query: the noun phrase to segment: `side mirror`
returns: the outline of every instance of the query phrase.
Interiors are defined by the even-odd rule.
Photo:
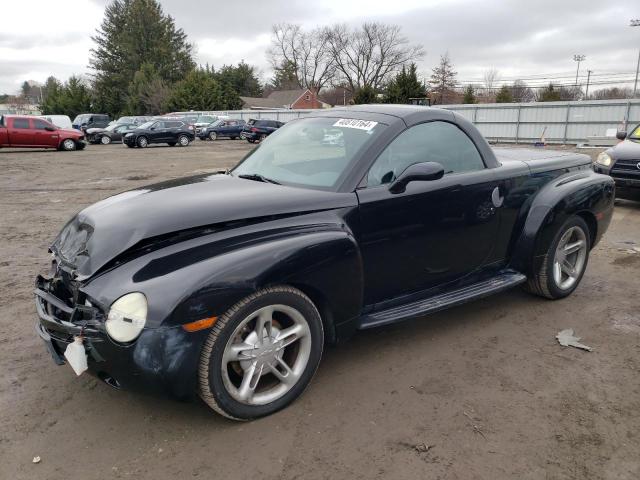
[[[148,129],[152,131],[155,130],[157,129],[155,128],[157,127],[153,126]]]
[[[411,165],[405,169],[389,187],[389,191],[394,194],[405,192],[407,184],[413,181],[428,181],[437,180],[443,177],[444,173],[444,167],[440,164],[436,162],[423,162]]]
[[[50,131],[51,132],[56,131],[56,128],[52,126],[46,126],[45,129],[46,131]]]
[[[617,131],[616,134],[616,138],[620,140],[624,140],[626,138],[627,134],[627,132],[625,131]]]

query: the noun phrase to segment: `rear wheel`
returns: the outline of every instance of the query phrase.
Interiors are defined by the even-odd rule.
[[[576,289],[582,278],[587,266],[590,248],[590,233],[587,224],[581,217],[573,216],[567,220],[557,232],[544,258],[538,271],[529,280],[525,287],[528,291],[537,295],[552,299],[564,298],[569,295]]]
[[[107,145],[111,143],[111,137],[107,136],[109,135],[105,135],[101,137],[100,142],[101,143],[104,145]]]
[[[189,145],[190,142],[188,137],[185,135],[180,135],[178,139],[178,143],[181,147],[185,147]]]
[[[147,138],[143,136],[142,136],[137,139],[137,143],[138,147],[142,148],[146,148],[147,147],[149,143]]]
[[[66,139],[62,142],[61,146],[63,150],[67,151],[71,151],[76,150],[76,142],[72,139]]]
[[[287,286],[266,288],[247,297],[232,307],[217,320],[204,345],[200,358],[199,375],[200,396],[213,409],[224,416],[238,420],[247,420],[271,414],[285,407],[300,395],[313,377],[321,358],[324,338],[321,318],[316,308],[309,298],[298,290]]]
[[[230,136],[231,140],[235,140],[239,137],[235,136],[231,136],[231,138]]]

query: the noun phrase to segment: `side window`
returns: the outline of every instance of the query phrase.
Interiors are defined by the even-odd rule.
[[[430,161],[440,163],[444,168],[446,174],[485,169],[484,163],[476,147],[467,135],[455,125],[442,121],[435,121],[421,124],[412,127],[402,133],[387,146],[377,159],[369,172],[367,179],[367,186],[375,186],[392,182],[397,177],[409,166],[417,163]]]
[[[20,129],[28,129],[30,128],[29,124],[29,120],[27,119],[26,119],[17,118],[13,120],[13,128]]]
[[[49,125],[48,123],[42,120],[37,119],[33,119],[33,128],[40,130],[45,130]]]

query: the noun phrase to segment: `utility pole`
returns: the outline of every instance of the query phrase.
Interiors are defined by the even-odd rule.
[[[635,98],[637,90],[638,83],[638,79],[640,68],[640,50],[639,50],[637,63],[636,70],[634,85],[633,93],[633,97]],[[640,19],[633,19],[629,22],[631,27],[635,27],[640,26]]]
[[[585,100],[588,100],[588,93],[590,80],[590,76],[592,72],[591,70],[588,70],[588,74],[586,86],[585,96]]]
[[[577,88],[578,83],[578,79],[580,63],[586,59],[586,56],[581,54],[577,54],[573,56],[573,60],[577,62],[577,69],[576,74],[575,85]]]

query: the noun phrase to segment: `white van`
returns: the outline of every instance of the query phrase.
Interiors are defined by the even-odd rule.
[[[72,129],[72,123],[70,117],[65,115],[43,115],[38,117],[46,120],[59,128],[64,129]]]

